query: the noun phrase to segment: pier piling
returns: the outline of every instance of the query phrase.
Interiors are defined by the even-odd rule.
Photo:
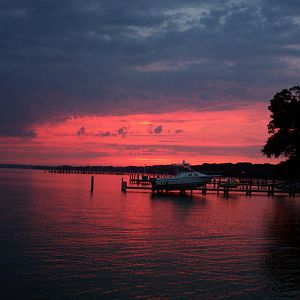
[[[90,188],[91,194],[94,190],[94,176],[91,176],[91,186]]]
[[[122,178],[121,188],[122,192],[125,192],[126,194],[127,186],[127,182],[123,180],[125,179]]]

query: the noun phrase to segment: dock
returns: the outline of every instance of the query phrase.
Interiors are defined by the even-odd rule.
[[[246,196],[250,196],[254,194],[261,194],[266,195],[272,197],[276,195],[284,195],[292,197],[300,196],[300,192],[291,189],[289,190],[285,190],[278,188],[281,182],[275,180],[259,179],[234,179],[237,183],[236,186],[232,186],[229,184],[225,184],[232,181],[233,179],[223,178],[219,177],[214,179],[209,183],[205,184],[202,186],[192,189],[185,189],[171,190],[176,192],[176,191],[182,194],[190,193],[191,196],[196,192],[200,193],[205,194],[209,192],[213,192],[219,194],[221,193],[225,196],[229,196],[229,194],[245,194]],[[170,191],[163,189],[153,191],[152,187],[150,182],[152,177],[144,177],[140,176],[131,174],[129,177],[129,186],[126,181],[122,178],[121,188],[124,193],[128,190],[141,190],[159,194],[163,193],[167,193]]]
[[[197,188],[191,189],[179,189],[176,191],[182,194],[189,193],[191,196],[194,193],[200,193],[205,194],[209,192],[219,194],[221,193],[225,196],[229,196],[229,194],[243,194],[250,196],[253,194],[263,194],[268,196],[283,195],[291,197],[300,196],[300,191],[295,189],[282,189],[278,188],[285,182],[279,180],[262,178],[246,178],[244,177],[240,178],[216,177],[209,183]],[[170,191],[164,190],[160,190],[152,191],[151,179],[156,178],[168,177],[170,174],[154,174],[117,172],[100,170],[98,167],[78,167],[60,166],[58,167],[53,167],[43,170],[46,172],[64,174],[105,174],[122,175],[128,179],[129,184],[122,178],[121,188],[123,192],[134,190],[139,190],[148,191],[154,193],[167,193]],[[225,183],[234,181],[238,182],[237,186],[233,187]],[[91,178],[91,193],[94,189],[94,182]]]

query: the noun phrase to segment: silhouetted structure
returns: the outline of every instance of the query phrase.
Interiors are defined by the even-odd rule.
[[[0,168],[36,169],[43,170],[55,173],[67,173],[90,174],[112,173],[117,174],[129,173],[134,174],[149,174],[170,175],[175,174],[176,170],[173,165],[165,165],[141,166],[128,166],[124,167],[104,166],[72,166],[68,165],[56,166],[45,166],[6,164],[0,164]],[[247,178],[251,177],[262,178],[271,178],[278,177],[278,165],[268,164],[254,164],[244,162],[246,163],[240,163],[232,164],[234,163],[210,164],[206,163],[201,165],[196,165],[192,167],[197,171],[209,174],[222,175],[225,177],[243,177]]]

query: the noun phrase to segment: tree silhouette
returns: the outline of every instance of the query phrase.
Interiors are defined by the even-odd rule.
[[[268,132],[271,134],[262,150],[263,154],[269,157],[276,156],[274,157],[284,156],[291,160],[300,160],[300,86],[295,86],[289,89],[285,89],[275,95],[270,101],[270,105],[268,108],[271,112],[271,120],[268,125]]]

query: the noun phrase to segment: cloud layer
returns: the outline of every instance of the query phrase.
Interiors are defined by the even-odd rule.
[[[208,1],[178,0],[128,1],[64,0],[58,1],[11,0],[0,2],[0,35],[1,39],[0,74],[0,136],[35,137],[33,126],[45,122],[62,120],[71,116],[92,115],[111,115],[148,112],[155,113],[184,109],[197,110],[222,110],[245,105],[253,101],[267,101],[277,90],[299,83],[300,55],[300,6],[294,0]]]

